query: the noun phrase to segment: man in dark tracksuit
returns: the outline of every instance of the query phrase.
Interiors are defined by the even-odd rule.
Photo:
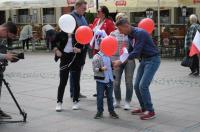
[[[80,26],[88,26],[88,24],[84,16],[83,16],[86,10],[85,4],[86,5],[87,3],[86,2],[82,0],[81,2],[81,0],[77,2],[75,6],[75,10],[73,11],[72,11],[71,15],[75,18],[76,22],[77,26],[76,24],[76,28],[75,30]],[[88,47],[87,45],[83,47],[82,56],[83,54],[81,63],[82,67],[81,65],[82,70],[85,63],[86,55]],[[74,84],[73,81],[74,83],[71,71],[70,74],[70,94],[72,98],[73,96]],[[80,93],[78,94],[80,94],[79,96],[80,98],[84,98],[87,96],[85,96]],[[76,40],[74,39],[75,41],[73,41],[74,44],[77,43]],[[82,76],[81,75],[81,70],[80,72],[80,76],[78,77]],[[80,77],[79,79],[80,82],[80,79]],[[78,83],[81,84],[79,83],[81,82]]]
[[[140,64],[138,68],[135,82],[134,87],[136,95],[139,101],[141,107],[140,109],[136,109],[132,111],[132,114],[141,114],[140,119],[145,120],[151,119],[155,117],[155,114],[152,101],[151,102],[151,97],[149,89],[149,87],[154,76],[159,67],[160,63],[160,59],[159,52],[157,48],[149,34],[144,30],[139,28],[133,27],[132,27],[126,19],[121,19],[116,22],[116,25],[121,33],[128,35],[130,49],[129,47],[129,54],[128,59],[140,58]],[[113,62],[114,67],[118,67],[122,62],[118,60]]]

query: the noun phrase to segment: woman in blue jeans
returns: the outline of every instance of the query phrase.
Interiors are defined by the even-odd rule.
[[[129,43],[129,55],[128,59],[140,58],[140,65],[139,65],[134,86],[135,92],[139,101],[140,105],[141,108],[133,110],[131,114],[139,114],[141,120],[146,120],[150,119],[155,118],[155,113],[151,99],[150,90],[149,92],[149,87],[154,76],[159,67],[160,63],[160,59],[159,52],[150,35],[144,30],[139,28],[133,27],[132,27],[126,19],[121,19],[116,22],[116,25],[121,34],[122,33],[128,35]],[[117,67],[122,64],[122,62],[118,60],[117,60],[113,62],[114,67]]]

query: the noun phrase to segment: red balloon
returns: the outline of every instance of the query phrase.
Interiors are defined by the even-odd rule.
[[[149,18],[145,18],[143,19],[139,22],[138,27],[143,29],[146,30],[150,35],[154,29],[154,27],[155,25],[153,20]]]
[[[117,42],[116,38],[111,36],[108,36],[104,38],[103,39],[101,42],[100,47],[101,53],[102,51],[105,55],[110,56],[114,55],[116,53],[117,49],[118,45],[117,47]]]
[[[81,44],[85,45],[89,43],[93,37],[93,32],[91,28],[87,26],[81,26],[76,30],[75,35],[76,41]]]

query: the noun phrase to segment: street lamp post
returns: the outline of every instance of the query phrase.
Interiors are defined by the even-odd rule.
[[[185,6],[183,6],[181,10],[182,12],[183,19],[184,29],[184,36],[186,32],[185,25],[185,19],[187,15],[187,7]],[[185,55],[185,51],[184,49],[184,53]]]

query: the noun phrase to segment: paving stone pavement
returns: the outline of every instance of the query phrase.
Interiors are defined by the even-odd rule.
[[[105,111],[103,119],[97,120],[93,119],[96,112],[96,99],[92,96],[96,91],[95,87],[96,85],[93,76],[91,61],[92,60],[87,58],[86,64],[83,71],[81,81],[81,93],[88,97],[85,99],[81,99],[81,110],[75,111],[71,110],[72,102],[69,96],[69,84],[66,88],[65,92],[62,112],[55,112],[57,90],[59,77],[58,67],[60,63],[55,63],[53,59],[53,54],[36,52],[34,53],[26,52],[26,59],[9,65],[5,73],[5,78],[10,84],[13,92],[20,105],[28,114],[27,123],[0,123],[0,132],[80,132],[141,132],[200,132],[200,116],[199,112],[200,106],[200,77],[192,77],[188,76],[190,70],[180,66],[180,61],[162,59],[161,65],[154,79],[150,88],[153,102],[157,115],[155,119],[147,121],[140,120],[138,116],[134,116],[130,114],[130,111],[126,111],[121,108],[115,110],[120,115],[120,119],[111,119],[107,111],[106,100],[104,102]],[[2,95],[0,103],[1,108],[13,116],[13,120],[23,119],[19,114],[18,110],[4,85],[2,91]],[[138,107],[138,102],[134,93],[131,104],[131,108]],[[125,96],[125,85],[123,78],[121,83],[123,101]]]

